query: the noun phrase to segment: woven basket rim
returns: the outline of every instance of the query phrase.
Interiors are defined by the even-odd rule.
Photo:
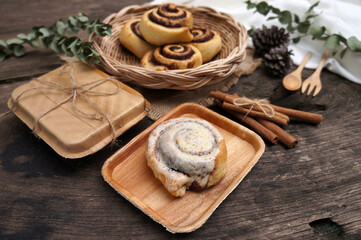
[[[93,43],[94,48],[100,53],[101,61],[100,66],[123,81],[127,82],[131,82],[138,85],[149,88],[162,89],[175,89],[182,90],[195,89],[202,86],[212,84],[224,80],[224,75],[222,80],[217,80],[217,76],[211,78],[209,72],[217,73],[226,75],[230,75],[238,69],[240,64],[245,59],[245,52],[248,42],[248,36],[245,27],[237,21],[229,14],[217,11],[215,9],[205,6],[192,7],[181,5],[176,5],[193,12],[198,11],[202,11],[214,15],[230,24],[238,30],[238,44],[225,58],[217,59],[207,62],[196,68],[188,69],[182,69],[162,71],[157,71],[134,65],[121,62],[113,58],[103,51],[99,43],[103,39],[92,33],[89,38],[89,41]],[[141,5],[130,5],[120,10],[119,12],[111,14],[102,21],[108,24],[118,17],[119,17],[136,12],[146,11],[160,5],[158,4],[145,4]],[[131,74],[139,75],[144,75],[154,82],[155,88],[150,85],[146,86],[137,83],[137,79],[124,79],[122,72],[129,78]],[[157,80],[155,79],[170,81],[170,86],[158,87]],[[195,82],[197,78],[210,78],[209,81],[204,84]],[[189,82],[186,86],[178,85],[177,80]],[[109,38],[107,35],[102,38]],[[95,41],[99,38],[99,42]],[[112,37],[117,37],[112,34]],[[231,65],[227,67],[226,64]]]

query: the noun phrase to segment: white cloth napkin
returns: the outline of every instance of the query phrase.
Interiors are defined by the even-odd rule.
[[[347,38],[354,36],[361,40],[361,0],[321,0],[319,4],[313,11],[321,14],[314,19],[319,25],[324,26],[332,33],[340,33]],[[282,26],[277,20],[265,21],[270,15],[266,17],[258,13],[254,13],[254,9],[248,11],[244,0],[156,0],[151,2],[153,4],[158,4],[170,2],[190,6],[207,6],[219,11],[227,13],[231,15],[248,29],[252,26],[258,27],[275,25]],[[342,76],[347,79],[357,83],[361,84],[361,53],[356,53],[349,50],[341,60],[339,52],[343,51],[341,48],[336,55],[329,58],[326,62],[326,68],[331,71]],[[316,40],[312,40],[311,37],[303,37],[299,43],[295,44],[291,43],[289,48],[293,50],[292,60],[298,65],[302,60],[307,51],[311,51],[313,55],[305,67],[311,69],[315,69],[319,62],[324,49],[323,46],[324,42]],[[267,3],[282,10],[288,10],[298,15],[302,19],[304,14],[315,1],[299,0],[269,0]]]

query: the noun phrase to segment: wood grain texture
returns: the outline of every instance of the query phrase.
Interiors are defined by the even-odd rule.
[[[250,76],[244,77],[229,92],[253,98],[268,98],[276,105],[324,114],[324,120],[318,126],[292,121],[285,129],[300,141],[294,149],[287,149],[281,145],[268,145],[264,154],[256,165],[241,183],[226,199],[200,229],[188,234],[171,234],[114,191],[102,178],[100,171],[104,161],[152,123],[147,117],[120,137],[117,146],[109,146],[94,154],[76,161],[64,159],[58,155],[42,141],[33,136],[27,126],[12,114],[0,120],[0,239],[7,239],[181,239],[360,239],[361,233],[361,126],[361,87],[325,70],[322,73],[323,89],[316,98],[307,97],[297,92],[286,92],[282,86],[282,79],[270,77],[262,67]],[[59,18],[64,18],[82,11],[90,16],[103,18],[124,6],[143,1],[76,1],[34,1],[14,0],[1,2],[0,13],[0,39],[8,39],[20,32],[27,32],[34,25],[49,25]],[[35,50],[20,59],[10,58],[0,64],[0,113],[7,110],[6,103],[13,89],[36,76],[52,70],[63,63],[49,50]],[[304,80],[314,71],[304,70],[302,74]],[[216,111],[231,117],[217,107],[212,107]]]

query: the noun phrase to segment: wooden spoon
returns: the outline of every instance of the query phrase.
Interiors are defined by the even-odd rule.
[[[301,86],[302,82],[301,73],[305,65],[312,55],[312,53],[311,52],[307,52],[305,56],[297,69],[286,76],[285,76],[283,80],[283,84],[284,88],[290,91],[294,91],[298,90]]]

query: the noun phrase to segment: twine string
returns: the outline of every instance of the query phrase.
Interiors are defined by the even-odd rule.
[[[114,143],[116,139],[115,128],[111,121],[110,117],[94,102],[87,96],[109,96],[114,95],[118,93],[120,89],[120,85],[118,81],[116,81],[114,77],[110,76],[110,77],[98,79],[94,81],[83,84],[77,84],[74,75],[74,68],[72,64],[66,64],[60,69],[60,73],[68,75],[71,83],[71,87],[65,87],[55,83],[46,80],[35,78],[34,80],[46,86],[39,86],[30,88],[20,93],[12,103],[13,104],[9,111],[4,113],[0,115],[0,119],[5,116],[14,110],[15,110],[22,96],[27,93],[36,90],[56,90],[65,92],[69,94],[66,98],[59,102],[49,109],[41,113],[35,118],[34,122],[34,126],[32,130],[35,135],[37,130],[40,119],[60,106],[64,104],[69,101],[73,102],[72,103],[72,109],[79,114],[90,119],[100,120],[106,119],[110,127],[112,134],[112,143]],[[86,112],[78,108],[76,104],[79,97],[81,97],[86,100],[87,104],[97,111],[101,115],[97,115],[92,113]],[[108,81],[112,82],[116,85],[114,91],[108,92],[99,91],[91,90],[96,87]],[[69,66],[71,70],[65,70]]]
[[[275,116],[275,112],[273,108],[270,104],[268,100],[264,99],[251,99],[243,97],[240,97],[233,100],[233,104],[240,107],[244,107],[248,108],[248,110],[242,120],[243,121],[245,117],[247,117],[250,112],[256,106],[258,106],[261,110],[267,117],[271,118]]]

